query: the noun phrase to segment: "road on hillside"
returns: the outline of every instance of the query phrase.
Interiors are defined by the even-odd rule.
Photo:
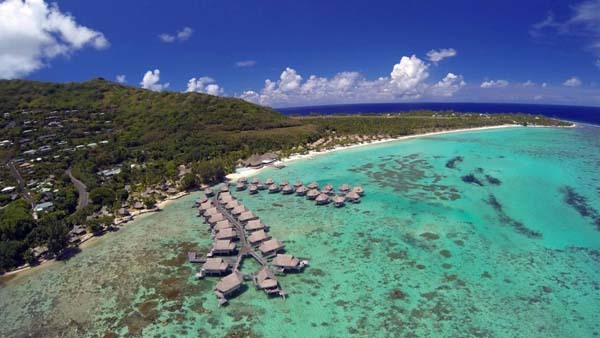
[[[69,177],[71,181],[78,191],[78,203],[77,210],[79,210],[85,207],[88,203],[88,195],[87,188],[84,183],[79,180],[72,175],[71,170],[70,168],[66,170],[66,173]]]
[[[11,173],[17,182],[18,190],[21,194],[28,202],[32,207],[33,209],[34,204],[34,200],[31,194],[26,190],[26,186],[24,181],[21,175],[15,166],[13,161],[11,159],[7,164],[8,167]]]

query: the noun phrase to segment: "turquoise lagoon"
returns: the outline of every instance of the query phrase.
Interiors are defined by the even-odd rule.
[[[243,191],[236,195],[271,227],[271,234],[284,242],[289,253],[310,259],[310,266],[302,273],[280,277],[280,283],[290,294],[289,299],[270,298],[251,287],[220,309],[212,292],[216,279],[194,280],[195,267],[185,261],[187,250],[207,251],[211,238],[191,206],[199,192],[176,201],[157,214],[145,216],[94,242],[69,261],[53,263],[3,281],[0,287],[0,337],[79,337],[83,336],[212,337],[411,337],[591,337],[600,335],[600,127],[584,126],[562,129],[517,128],[447,134],[350,149],[290,163],[286,168],[263,170],[258,177],[310,182],[362,185],[367,192],[361,203],[336,210],[332,205],[319,207],[301,197],[262,193],[254,197]],[[248,272],[256,269],[254,262],[246,261],[241,270]]]

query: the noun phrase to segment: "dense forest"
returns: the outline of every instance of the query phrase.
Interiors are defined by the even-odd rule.
[[[30,190],[35,203],[50,200],[54,202],[54,210],[41,214],[38,220],[32,218],[31,207],[22,197],[15,200],[0,194],[0,272],[31,260],[31,248],[46,244],[50,252],[57,254],[66,248],[65,235],[75,225],[84,224],[91,231],[98,231],[102,222],[89,216],[104,210],[112,212],[131,201],[131,195],[151,186],[175,181],[183,189],[219,181],[242,160],[252,155],[274,152],[284,156],[294,152],[304,152],[366,139],[399,136],[425,132],[505,124],[565,125],[563,122],[539,116],[516,114],[480,114],[422,111],[383,114],[288,117],[268,107],[258,106],[236,98],[227,98],[196,93],[154,92],[113,83],[99,78],[81,83],[46,83],[22,80],[0,80],[0,160],[3,164],[0,182],[5,186],[19,184],[8,168],[7,163],[17,164],[28,186],[35,186]],[[66,173],[67,169],[87,186],[91,204],[80,210],[75,209],[78,194]],[[183,164],[190,171],[182,178],[177,170]],[[107,176],[98,173],[116,168],[119,174]]]

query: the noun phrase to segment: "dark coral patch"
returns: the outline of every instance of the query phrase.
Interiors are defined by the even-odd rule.
[[[463,182],[471,184],[475,184],[479,186],[483,186],[484,184],[473,174],[470,174],[466,175],[461,178]]]
[[[456,164],[461,162],[465,159],[461,156],[457,156],[452,158],[446,162],[446,167],[451,169],[455,169],[456,168]]]

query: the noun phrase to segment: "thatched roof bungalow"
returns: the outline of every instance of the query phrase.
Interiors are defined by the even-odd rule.
[[[360,197],[357,192],[352,191],[350,192],[349,192],[345,195],[345,199],[350,202],[355,203],[359,203],[360,201]]]
[[[277,280],[273,271],[266,266],[265,266],[253,277],[254,284],[260,289],[265,290],[265,292],[270,293],[269,290],[273,290],[273,292],[279,291],[278,284]]]
[[[249,220],[245,226],[246,231],[250,231],[248,232],[254,231],[261,230],[266,228],[266,225],[259,220],[258,219],[254,220]]]
[[[218,231],[229,228],[233,228],[233,224],[227,220],[223,220],[218,222],[217,222],[214,227],[214,229]]]
[[[283,194],[293,194],[295,191],[293,187],[291,185],[287,184],[288,185],[283,186],[282,191]]]
[[[363,188],[359,186],[352,188],[352,191],[356,193],[360,196],[363,196],[365,192]]]
[[[231,214],[235,216],[239,215],[246,211],[246,209],[243,205],[239,205],[232,209]]]
[[[239,215],[238,220],[241,222],[248,222],[248,221],[257,219],[259,218],[250,211],[246,211]]]
[[[333,188],[334,189],[332,184],[326,184],[321,191],[323,192],[321,193],[329,194],[333,192]]]
[[[211,201],[208,201],[201,204],[198,209],[202,211],[205,210],[215,207],[214,206]]]
[[[324,193],[322,193],[318,195],[315,200],[317,204],[318,205],[322,205],[326,204],[330,202],[330,199],[328,195]]]
[[[275,183],[273,179],[271,178],[267,178],[264,183],[265,185],[269,186]]]
[[[243,275],[237,270],[219,280],[216,285],[215,290],[220,293],[224,296],[230,295],[237,291],[243,283]]]
[[[253,178],[250,182],[251,184],[258,185],[260,182],[258,178]]]
[[[242,191],[246,189],[247,187],[245,183],[240,182],[236,184],[236,191]]]
[[[334,206],[338,207],[342,207],[344,204],[345,200],[346,199],[342,196],[337,195],[333,197],[332,200],[334,204]]]
[[[310,200],[314,200],[318,195],[319,197],[320,192],[316,189],[310,189],[306,194],[306,198]]]
[[[226,219],[224,215],[220,213],[217,213],[209,218],[208,221],[209,224],[215,224],[218,222]]]
[[[314,181],[307,185],[308,190],[309,189],[318,189],[319,187],[318,183],[315,181]]]
[[[280,183],[279,185],[282,187],[283,187],[287,185],[289,185],[289,181],[285,179],[283,179]]]
[[[348,192],[351,189],[349,185],[344,183],[340,186],[339,191],[340,191],[344,193]]]
[[[130,215],[130,214],[127,208],[120,208],[118,211],[118,215],[121,216],[126,216]]]
[[[213,245],[212,249],[211,250],[211,254],[225,254],[227,255],[233,253],[236,249],[236,245],[230,240],[216,240]]]
[[[223,184],[223,186],[222,184],[219,190],[221,191],[219,192],[229,192],[229,188],[227,184]]]
[[[276,193],[280,191],[280,190],[279,186],[275,184],[271,184],[268,189],[269,193]]]
[[[239,178],[238,177],[237,183],[244,183],[244,184],[248,182],[247,178],[243,176]]]
[[[264,256],[269,256],[274,254],[283,249],[284,249],[284,244],[274,238],[273,238],[261,243],[259,247],[259,249]]]
[[[201,274],[217,275],[221,275],[227,272],[229,267],[228,263],[221,258],[216,258],[208,257],[204,263],[201,268]]]
[[[231,240],[237,238],[237,232],[232,228],[227,228],[219,230],[216,234],[215,237],[216,240],[227,240],[227,239]]]
[[[257,194],[258,192],[258,186],[254,184],[250,184],[252,185],[249,185],[248,190],[250,194]]]
[[[284,254],[277,254],[275,258],[272,261],[272,265],[281,269],[281,271],[295,270],[296,271],[301,270],[307,263],[307,261],[298,259],[292,255]]]
[[[299,188],[297,187],[303,186],[303,185],[302,181],[298,180],[296,180],[294,184],[294,187]]]
[[[203,216],[208,218],[217,214],[219,214],[218,208],[212,207],[203,212]]]
[[[300,186],[296,188],[296,195],[301,196],[307,195],[306,194],[308,190],[307,188],[303,186]]]
[[[262,242],[263,242],[271,238],[271,236],[263,230],[259,230],[252,233],[248,236],[248,240],[251,245],[257,245]]]
[[[206,197],[210,197],[214,196],[214,191],[210,188],[206,188],[204,191]]]

